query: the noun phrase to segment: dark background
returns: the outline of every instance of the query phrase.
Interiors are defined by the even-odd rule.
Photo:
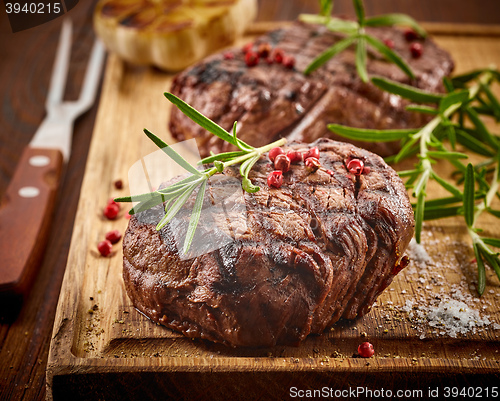
[[[29,297],[24,303],[15,320],[7,319],[4,311],[0,316],[0,400],[45,400],[45,372],[53,321],[69,248],[74,219],[98,102],[90,110],[75,122],[72,152],[59,193],[50,235],[38,277]],[[44,117],[44,105],[61,24],[60,18],[31,29],[12,34],[4,8],[0,12],[0,155],[0,196],[4,193],[16,166],[23,147],[27,145]],[[475,24],[500,24],[500,0],[417,0],[365,0],[366,15],[374,15],[389,12],[405,12],[420,21]],[[66,99],[77,99],[90,50],[93,42],[92,17],[95,0],[81,0],[69,13],[74,23],[72,56],[66,93]],[[260,0],[259,20],[293,20],[302,12],[318,12],[318,2],[314,0]],[[351,0],[336,0],[334,11],[339,14],[354,15]]]

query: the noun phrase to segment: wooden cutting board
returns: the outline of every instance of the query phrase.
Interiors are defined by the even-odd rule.
[[[95,246],[110,229],[125,230],[127,223],[123,207],[118,220],[110,221],[102,217],[102,209],[110,197],[128,195],[128,169],[136,162],[157,149],[141,132],[146,127],[170,143],[174,143],[167,128],[170,105],[162,93],[169,90],[172,76],[150,68],[129,66],[111,54],[108,61],[100,104],[81,193],[65,275],[55,320],[47,371],[48,399],[143,399],[147,398],[224,399],[284,399],[299,393],[294,391],[326,388],[336,392],[357,389],[360,398],[370,390],[416,390],[424,398],[437,388],[441,396],[447,385],[488,387],[490,392],[500,376],[500,285],[488,268],[486,293],[478,300],[474,287],[468,288],[476,275],[470,242],[461,219],[450,218],[426,224],[422,240],[431,261],[419,264],[414,261],[381,296],[370,313],[355,321],[341,321],[330,331],[321,336],[311,336],[298,347],[278,347],[267,349],[230,349],[220,345],[191,340],[153,323],[135,310],[125,293],[121,276],[122,266],[121,243],[114,246],[111,257],[100,257]],[[427,25],[439,44],[450,51],[455,59],[457,73],[493,64],[500,65],[500,28],[479,26]],[[432,327],[423,313],[436,310],[438,303],[451,297],[463,301],[484,322],[488,317],[490,323],[454,337],[442,326]],[[375,346],[375,356],[369,359],[355,358],[357,345],[368,340]],[[500,228],[497,222],[485,216],[481,225],[489,235],[500,237]],[[124,180],[124,189],[118,190],[113,186],[116,179]],[[271,26],[259,24],[251,33],[256,34]]]

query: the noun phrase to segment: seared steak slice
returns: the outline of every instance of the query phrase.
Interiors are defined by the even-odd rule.
[[[212,214],[215,224],[202,226],[197,229],[194,242],[198,247],[195,257],[183,257],[179,253],[189,220],[194,194],[190,202],[170,224],[159,232],[154,228],[164,213],[161,206],[135,215],[131,219],[123,240],[124,262],[123,276],[127,292],[135,307],[156,322],[182,332],[189,337],[198,337],[235,346],[268,346],[298,343],[311,333],[320,333],[341,318],[353,319],[366,313],[378,296],[397,273],[405,251],[414,231],[413,213],[404,185],[395,172],[377,155],[349,144],[321,139],[310,145],[298,143],[289,146],[296,149],[319,146],[321,165],[333,171],[332,176],[321,169],[311,173],[303,164],[292,165],[279,189],[267,187],[266,177],[273,169],[269,161],[263,158],[253,168],[249,178],[262,189],[254,194],[242,192],[230,206],[211,202],[224,196],[237,194],[234,182],[241,179],[237,168],[227,169],[218,182],[208,188],[205,205]],[[346,161],[350,157],[361,158],[370,169],[369,173],[355,177],[346,170]],[[209,241],[221,244],[221,248],[198,252]],[[230,237],[231,243],[224,242],[224,237]],[[234,212],[246,209],[245,213]]]
[[[274,63],[269,65],[264,59],[255,67],[247,67],[242,50],[238,48],[232,49],[234,59],[226,59],[223,52],[214,55],[189,68],[175,77],[170,91],[227,130],[231,129],[234,121],[238,121],[238,137],[254,146],[262,146],[279,137],[286,136],[291,140],[311,142],[321,137],[339,138],[326,128],[328,123],[337,123],[358,127],[382,129],[419,127],[429,120],[424,114],[405,111],[405,107],[408,103],[399,97],[383,92],[370,83],[366,84],[359,79],[355,66],[353,49],[348,49],[308,76],[301,74],[313,59],[343,37],[329,31],[325,27],[308,24],[296,23],[291,27],[273,31],[257,39],[254,46],[266,42],[294,57],[296,61],[294,69],[288,69],[281,64]],[[402,31],[395,28],[367,28],[368,32],[382,40],[390,39],[395,43],[394,48],[410,65],[416,77],[412,85],[431,91],[442,91],[442,78],[452,72],[454,65],[449,54],[435,45],[431,39],[421,40],[424,52],[420,58],[412,58],[409,49],[410,45],[405,39]],[[170,131],[177,140],[196,138],[203,157],[211,152],[228,151],[228,145],[191,121],[177,109],[173,107],[170,122]],[[387,62],[376,53],[369,52],[368,70],[371,75],[377,75],[410,84],[408,77],[396,66]],[[399,147],[399,143],[365,143],[355,143],[383,156],[395,153]]]

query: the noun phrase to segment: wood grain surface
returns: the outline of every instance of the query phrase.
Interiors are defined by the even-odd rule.
[[[57,301],[66,264],[89,146],[98,106],[97,102],[92,109],[77,120],[75,126],[71,158],[65,169],[49,236],[39,274],[28,299],[20,306],[2,303],[0,320],[0,400],[45,400],[45,373],[49,346]],[[29,30],[12,34],[3,7],[0,12],[0,91],[2,98],[0,113],[0,197],[4,193],[12,177],[24,146],[28,144],[44,116],[44,104],[61,24],[59,19]],[[422,0],[418,2],[406,2],[395,0],[366,0],[367,14],[372,15],[384,12],[406,12],[422,21],[455,22],[471,24],[500,24],[500,3],[495,0],[482,0],[479,6],[474,2],[445,0]],[[92,11],[96,0],[80,2],[69,14],[74,22],[74,44],[66,93],[68,99],[75,99],[78,95],[88,56],[94,37],[92,26]],[[293,20],[299,12],[317,12],[317,2],[307,0],[281,0],[267,1],[261,0],[258,21]],[[353,15],[350,0],[336,0],[336,12]],[[128,377],[117,377],[118,382],[126,381]]]
[[[342,321],[325,334],[308,338],[298,347],[277,347],[262,349],[233,349],[202,341],[194,341],[153,323],[136,311],[123,290],[121,245],[115,245],[112,257],[102,258],[96,250],[96,243],[111,229],[125,230],[128,221],[121,215],[117,221],[109,221],[102,217],[101,211],[109,198],[128,194],[129,167],[155,150],[154,146],[141,132],[145,126],[169,143],[174,143],[167,129],[170,106],[162,94],[169,88],[173,76],[153,69],[128,65],[110,55],[82,190],[83,195],[78,206],[66,273],[56,315],[48,368],[49,397],[64,399],[70,396],[83,399],[119,399],[126,395],[128,399],[141,398],[140,392],[133,395],[134,389],[147,387],[151,395],[190,399],[219,399],[229,397],[240,399],[284,399],[292,385],[312,389],[326,385],[340,386],[347,376],[351,386],[363,384],[380,388],[379,382],[383,377],[385,387],[392,389],[421,389],[431,383],[459,384],[464,381],[476,385],[486,385],[498,379],[499,365],[500,325],[500,287],[492,272],[488,271],[488,292],[479,300],[467,283],[474,281],[473,256],[465,228],[459,217],[426,224],[424,243],[432,261],[424,267],[413,263],[380,297],[371,313],[354,321]],[[418,308],[428,309],[458,290],[464,301],[492,321],[485,327],[453,338],[443,326],[437,328],[410,316],[410,312],[417,313]],[[434,37],[438,43],[450,51],[457,64],[457,73],[491,64],[500,64],[500,43],[497,37],[474,35],[461,37],[439,34]],[[359,344],[367,339],[376,347],[376,356],[369,360],[353,357]],[[500,231],[492,218],[483,220],[481,225],[492,237],[500,237]],[[112,185],[118,178],[125,182],[124,189],[118,190]],[[429,187],[429,192],[439,197],[439,187]],[[343,374],[341,381],[332,380],[331,375]],[[260,24],[251,31],[256,32],[270,24]],[[442,165],[443,177],[450,174]]]

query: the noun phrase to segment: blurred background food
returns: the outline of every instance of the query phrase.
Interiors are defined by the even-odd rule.
[[[257,14],[257,0],[226,0],[222,1],[204,0],[100,0],[96,6],[94,16],[94,25],[96,33],[103,41],[108,49],[116,53],[129,62],[136,64],[149,64],[170,71],[180,70],[218,49],[230,44],[241,35]]]

